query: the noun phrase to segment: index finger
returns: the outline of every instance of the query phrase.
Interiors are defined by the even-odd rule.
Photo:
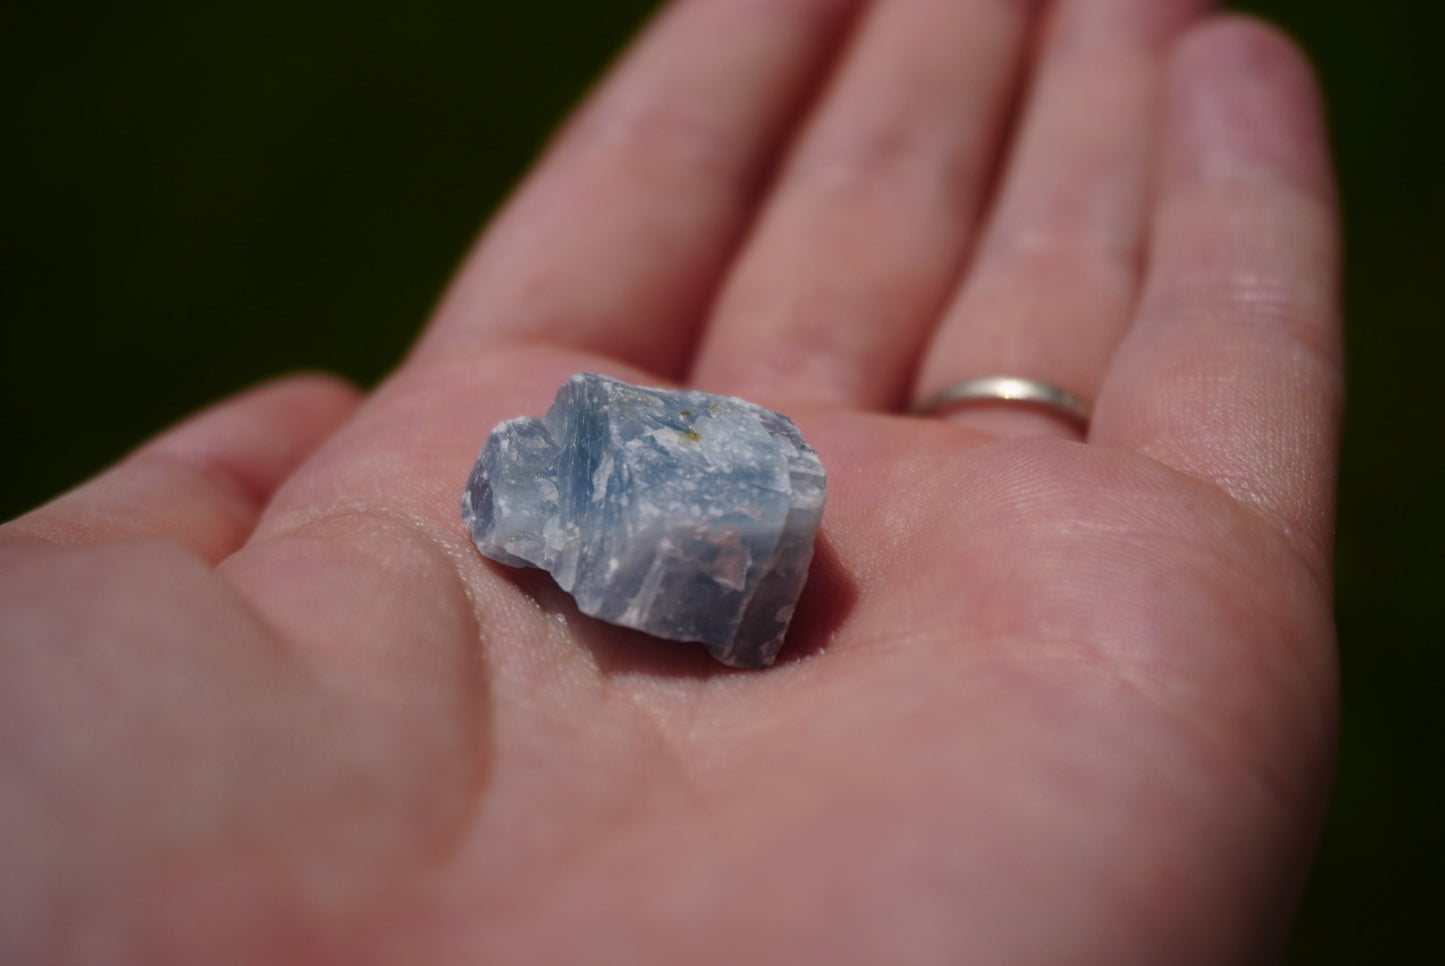
[[[827,64],[860,0],[694,0],[669,5],[572,121],[470,255],[418,349],[418,357],[507,341],[543,342],[611,356],[667,377],[678,377],[716,284],[751,217],[753,203],[794,119]]]

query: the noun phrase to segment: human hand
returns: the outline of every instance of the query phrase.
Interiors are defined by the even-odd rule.
[[[1329,583],[1335,435],[1341,393],[1332,195],[1312,83],[1296,52],[1262,26],[1202,17],[1203,0],[1057,0],[1037,47],[1028,38],[1046,11],[1023,1],[931,0],[691,0],[666,11],[556,143],[480,244],[411,357],[364,403],[330,380],[296,378],[250,392],[183,424],[89,484],[6,527],[0,540],[0,961],[15,962],[1231,963],[1265,957],[1279,941],[1313,841],[1331,761],[1334,689]],[[485,434],[500,419],[544,410],[558,384],[579,369],[735,393],[793,415],[829,468],[830,495],[813,576],[778,667],[731,672],[701,652],[584,619],[545,577],[490,565],[473,550],[456,514],[461,486]],[[942,418],[897,415],[907,402],[958,379],[997,373],[1039,378],[1096,401],[1087,439],[1043,413],[971,406]],[[1008,111],[1018,77],[1028,93],[1011,137]]]

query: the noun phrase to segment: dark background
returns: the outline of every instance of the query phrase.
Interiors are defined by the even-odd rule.
[[[6,460],[0,475],[0,519],[15,515],[92,472],[176,417],[236,388],[282,371],[315,366],[373,382],[406,345],[475,230],[520,174],[546,134],[652,6],[647,0],[533,0],[517,3],[412,0],[406,5],[359,0],[200,0],[196,2],[7,0],[0,16],[0,256],[0,417]],[[1433,0],[1267,0],[1242,5],[1284,24],[1316,57],[1330,100],[1347,208],[1351,389],[1341,507],[1338,611],[1345,678],[1341,765],[1328,828],[1292,946],[1290,963],[1416,963],[1438,946],[1445,798],[1436,733],[1445,702],[1437,691],[1445,668],[1445,569],[1441,562],[1445,427],[1439,360],[1445,317],[1441,110],[1445,5]]]

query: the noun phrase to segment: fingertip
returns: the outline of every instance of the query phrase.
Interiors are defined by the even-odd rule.
[[[221,475],[241,489],[258,507],[265,505],[281,482],[355,411],[362,397],[360,390],[340,375],[307,370],[268,380],[218,403],[158,437],[136,453],[137,458],[160,457],[188,462]]]
[[[1056,0],[1049,13],[1048,28],[1053,35],[1055,44],[1061,41],[1071,46],[1115,47],[1121,42],[1135,44],[1140,40],[1169,40],[1188,24],[1197,20],[1219,4],[1220,0]]]
[[[1222,12],[1200,20],[1182,34],[1176,42],[1172,60],[1176,70],[1192,71],[1203,70],[1215,77],[1220,66],[1233,75],[1265,71],[1293,71],[1296,79],[1313,87],[1313,70],[1304,51],[1286,31],[1264,18],[1248,13]]]
[[[1262,177],[1285,182],[1332,200],[1334,189],[1323,98],[1312,64],[1297,43],[1282,30],[1254,16],[1230,13],[1210,18],[1182,34],[1172,53],[1167,90],[1170,122],[1166,143],[1166,165],[1171,175],[1210,183]]]
[[[5,538],[72,546],[96,545],[131,538],[153,538],[180,543],[209,560],[219,560],[242,544],[279,486],[344,423],[359,404],[360,392],[339,377],[305,372],[272,380],[209,406],[151,440],[111,469],[6,526]]]
[[[275,395],[293,397],[298,404],[349,413],[362,400],[363,392],[354,382],[338,374],[320,370],[296,370],[264,381],[242,391],[237,398],[249,395]]]

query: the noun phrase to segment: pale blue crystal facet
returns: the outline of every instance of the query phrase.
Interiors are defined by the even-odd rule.
[[[470,476],[462,502],[462,516],[482,554],[511,566],[536,566],[548,571],[585,614],[664,638],[703,643],[718,661],[738,667],[767,667],[775,659],[805,581],[826,494],[825,474],[817,456],[788,417],[740,399],[698,392],[643,388],[597,374],[581,373],[564,383],[545,417],[512,419],[494,428]]]

